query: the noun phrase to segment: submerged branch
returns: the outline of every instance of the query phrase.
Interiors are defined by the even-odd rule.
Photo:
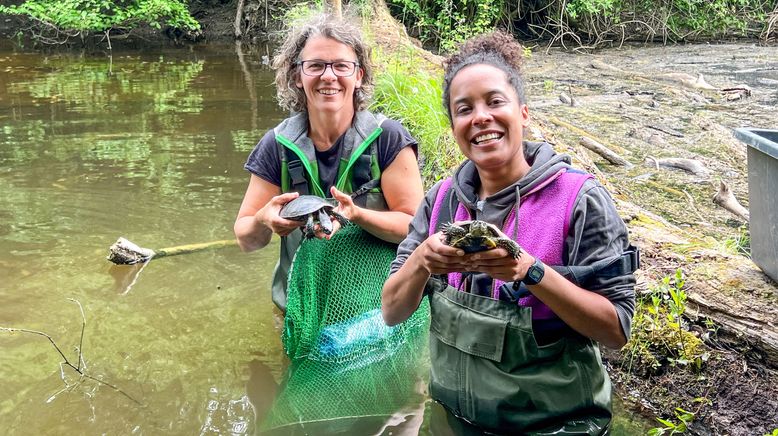
[[[208,249],[236,246],[237,240],[221,240],[208,242],[204,243],[190,244],[164,248],[156,250],[141,247],[122,237],[120,237],[109,249],[108,260],[115,264],[128,265],[147,262],[152,258],[158,258],[168,256],[191,253]]]
[[[80,302],[69,297],[68,300],[75,302],[79,307],[82,317],[82,326],[81,337],[78,349],[79,351],[78,357],[79,361],[77,366],[72,364],[49,334],[41,331],[23,328],[4,327],[0,325],[0,331],[5,331],[11,333],[19,332],[37,335],[46,337],[64,361],[60,363],[61,372],[61,378],[66,385],[63,391],[71,388],[71,385],[66,381],[62,365],[66,365],[72,369],[82,377],[95,381],[112,389],[139,405],[143,404],[121,389],[114,385],[99,379],[90,375],[85,372],[86,368],[83,358],[82,347],[86,322],[83,308]]]

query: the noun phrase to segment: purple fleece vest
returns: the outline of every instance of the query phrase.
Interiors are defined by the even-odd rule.
[[[529,192],[521,196],[518,220],[513,207],[502,226],[502,231],[510,237],[515,239],[524,250],[548,265],[562,265],[565,239],[568,233],[571,215],[575,200],[584,182],[594,176],[589,174],[571,170],[562,169]],[[447,178],[441,185],[435,199],[430,220],[430,235],[435,233],[441,218],[448,219],[440,216],[442,206],[452,185],[452,178]],[[551,309],[533,295],[519,299],[518,305],[532,308],[532,319],[546,319],[557,318]],[[452,221],[472,220],[469,210],[459,201]],[[462,282],[462,273],[448,273],[448,284],[459,289]],[[499,295],[499,288],[504,282],[493,279],[492,298],[497,299]],[[519,224],[518,232],[515,231],[517,220]]]

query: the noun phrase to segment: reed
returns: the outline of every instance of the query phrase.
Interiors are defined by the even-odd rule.
[[[447,177],[463,158],[451,134],[450,124],[442,106],[442,74],[436,75],[418,67],[425,60],[391,59],[378,60],[376,64],[385,66],[376,78],[372,110],[379,112],[402,123],[419,143],[420,167],[425,187],[428,188],[437,181]]]

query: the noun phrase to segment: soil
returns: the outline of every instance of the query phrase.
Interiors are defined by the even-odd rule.
[[[645,293],[680,268],[686,277],[687,306],[686,327],[702,339],[708,357],[700,371],[676,365],[662,357],[658,368],[634,367],[628,352],[603,350],[617,392],[630,407],[649,416],[660,416],[678,423],[673,414],[678,407],[696,414],[688,433],[702,435],[766,435],[778,427],[778,286],[737,249],[748,227],[744,220],[710,201],[721,181],[725,181],[741,204],[748,206],[746,145],[734,138],[731,129],[744,126],[775,127],[775,110],[778,105],[778,46],[759,46],[752,40],[723,46],[714,44],[670,47],[636,46],[593,52],[562,51],[539,44],[528,44],[533,53],[525,65],[533,122],[531,136],[551,142],[558,151],[572,154],[575,165],[592,172],[613,194],[630,230],[632,241],[642,250],[642,267],[638,274],[638,290]],[[183,44],[193,41],[220,41],[233,39],[235,6],[227,0],[192,1],[191,9],[203,26],[201,34],[183,34],[170,29],[133,31],[129,38],[115,40],[146,44],[169,40]],[[421,66],[433,71],[440,67],[441,58],[422,49],[388,14],[384,4],[379,4],[370,24],[375,44],[390,53],[415,52],[428,62]],[[279,26],[252,2],[247,2],[244,42],[266,42]],[[598,141],[629,162],[631,167],[612,164],[580,145],[582,135]],[[657,165],[661,158],[684,158],[699,161],[706,169],[696,174]],[[13,37],[26,23],[13,17],[0,17],[0,37]],[[272,3],[271,8],[283,9],[282,3]]]

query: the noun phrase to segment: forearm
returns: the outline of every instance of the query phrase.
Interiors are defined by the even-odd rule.
[[[615,307],[608,299],[596,293],[588,291],[577,286],[547,266],[544,277],[538,285],[528,285],[530,291],[557,314],[565,323],[578,332],[610,348],[619,349],[626,343],[626,339],[622,331]]]
[[[425,286],[431,275],[415,261],[413,253],[398,271],[390,276],[383,287],[381,305],[383,318],[387,325],[396,325],[408,319],[416,310],[420,304]]]
[[[413,216],[407,213],[399,211],[377,211],[363,208],[359,208],[359,212],[356,217],[352,217],[352,221],[373,235],[383,240],[397,244],[403,241],[408,233],[409,224]]]
[[[270,241],[273,233],[270,228],[261,224],[254,215],[239,217],[234,224],[234,231],[238,244],[242,251],[249,252],[265,247]]]

